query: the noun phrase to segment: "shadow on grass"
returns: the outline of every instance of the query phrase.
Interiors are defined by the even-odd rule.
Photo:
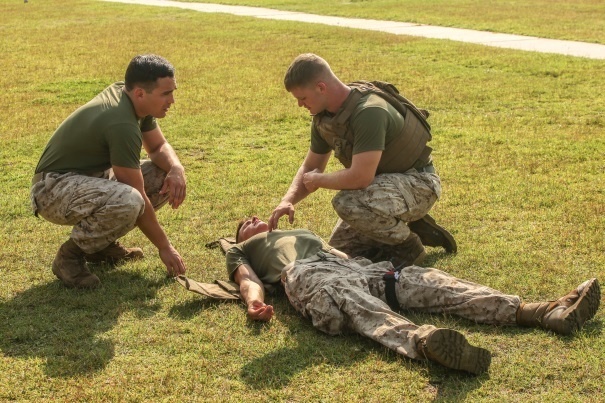
[[[587,336],[600,336],[603,334],[603,330],[604,324],[602,320],[598,319],[594,319],[589,321],[588,321],[580,332],[584,332]]]
[[[205,310],[225,304],[242,304],[236,300],[230,300],[226,301],[213,299],[201,296],[194,297],[195,298],[183,303],[175,305],[169,309],[169,316],[181,320],[185,320],[193,318],[201,312]]]
[[[427,250],[427,254],[423,261],[419,265],[423,267],[434,267],[438,261],[451,257],[452,255],[447,253],[441,248],[430,248]]]
[[[159,289],[168,284],[168,280],[154,282],[137,274],[118,270],[107,271],[105,267],[97,266],[94,271],[101,279],[103,286],[95,290],[77,290],[65,288],[58,280],[34,287],[18,294],[12,299],[0,302],[0,348],[7,357],[40,358],[45,362],[45,373],[51,377],[68,377],[90,373],[103,369],[114,356],[114,345],[110,338],[102,335],[112,329],[123,312],[129,311],[140,317],[148,317],[153,315],[159,310],[155,297]]]
[[[435,387],[438,399],[445,389],[448,399],[464,400],[466,395],[489,379],[489,375],[475,376],[458,371],[450,370],[437,364],[406,358],[372,340],[355,333],[350,333],[337,336],[331,336],[314,329],[310,321],[303,318],[295,311],[282,291],[275,296],[271,302],[276,310],[276,314],[288,328],[289,340],[296,345],[284,347],[252,360],[241,368],[240,375],[241,379],[256,390],[278,390],[284,388],[300,373],[311,367],[323,366],[336,367],[355,367],[358,362],[366,360],[370,356],[376,357],[388,364],[402,365],[406,371],[419,373],[426,376],[430,379],[429,383]],[[249,326],[263,326],[257,322],[251,322]]]
[[[280,304],[288,304],[287,298],[275,300],[276,315],[280,318],[281,323],[288,327],[288,346],[275,349],[264,355],[253,359],[242,367],[240,373],[241,379],[253,388],[259,390],[279,390],[287,386],[299,373],[303,372],[308,368],[320,366],[339,367],[345,367],[354,366],[356,362],[364,360],[371,351],[374,343],[355,334],[336,337],[324,334],[313,328],[311,323],[302,318],[296,317],[296,313]],[[257,327],[257,323],[250,323],[249,327]]]

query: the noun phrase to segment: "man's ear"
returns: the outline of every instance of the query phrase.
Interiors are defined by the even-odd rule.
[[[146,92],[142,87],[135,87],[132,92],[134,96],[135,99],[142,99],[144,96]]]
[[[322,81],[319,81],[316,85],[316,89],[317,87],[320,93],[324,93],[326,91],[327,87],[326,83]]]

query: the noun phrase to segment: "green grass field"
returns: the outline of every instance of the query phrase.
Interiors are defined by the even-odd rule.
[[[572,2],[564,0],[519,0],[497,1],[473,0],[328,0],[316,1],[281,0],[220,0],[215,3],[273,8],[290,11],[304,12],[325,15],[410,22],[422,24],[474,29],[486,31],[590,42],[605,43],[605,3],[598,0],[580,0]],[[176,0],[203,3],[210,3],[205,0]]]
[[[356,335],[331,337],[318,332],[292,309],[282,292],[268,299],[276,308],[276,319],[267,325],[247,321],[242,304],[218,303],[191,294],[169,279],[152,245],[136,230],[121,239],[125,244],[142,246],[148,258],[119,267],[94,266],[104,287],[88,292],[65,289],[51,273],[52,258],[71,230],[34,218],[29,211],[29,182],[42,149],[55,128],[72,111],[114,81],[122,79],[127,62],[136,54],[151,52],[166,56],[177,68],[177,102],[160,125],[186,167],[189,184],[188,200],[179,210],[161,210],[159,220],[188,265],[188,276],[203,282],[226,277],[222,254],[203,245],[232,232],[238,220],[253,213],[266,218],[285,192],[309,145],[309,118],[282,86],[283,73],[292,59],[301,52],[315,52],[326,58],[342,80],[381,79],[395,83],[409,99],[432,112],[434,157],[444,185],[444,194],[432,214],[457,236],[459,253],[451,257],[431,248],[426,264],[532,301],[557,298],[591,276],[605,280],[605,137],[605,99],[602,61],[500,49],[330,27],[85,0],[32,0],[28,2],[1,0],[0,42],[4,112],[0,120],[0,275],[0,401],[360,401],[597,401],[602,400],[605,352],[603,309],[576,337],[561,337],[536,329],[483,326],[451,316],[409,313],[414,322],[458,329],[474,344],[490,349],[494,356],[489,374],[472,378],[431,364],[404,359],[377,344]],[[333,192],[320,190],[299,205],[295,227],[306,227],[327,238],[337,217],[329,205]],[[533,26],[547,26],[553,37],[570,37],[567,29],[550,21],[591,7],[586,1],[571,5],[553,2],[548,11],[527,16],[517,33],[537,34]],[[602,32],[578,34],[571,39],[602,41]],[[367,18],[372,2],[353,2],[359,14]],[[444,25],[458,26],[456,15],[441,14]],[[573,26],[585,25],[579,16]]]

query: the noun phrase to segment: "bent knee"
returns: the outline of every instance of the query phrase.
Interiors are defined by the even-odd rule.
[[[357,212],[364,209],[364,203],[361,202],[359,198],[361,191],[353,190],[341,190],[333,197],[331,202],[333,207],[335,211],[342,219],[346,221],[351,218],[355,216]]]
[[[337,335],[343,333],[347,328],[347,323],[345,315],[340,310],[328,291],[324,288],[322,288],[308,302],[305,310],[312,321],[314,327],[323,332],[332,335]]]
[[[133,214],[136,214],[137,219],[144,212],[145,206],[145,201],[143,197],[139,191],[133,188],[129,194],[128,199],[128,204],[132,210]]]
[[[145,200],[138,190],[128,185],[124,185],[117,190],[109,201],[108,206],[113,206],[112,210],[119,211],[122,221],[130,223],[135,222],[139,216],[143,214],[145,207]]]

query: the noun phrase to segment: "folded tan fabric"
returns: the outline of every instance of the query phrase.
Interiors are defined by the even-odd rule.
[[[233,282],[228,281],[216,280],[215,283],[201,283],[181,275],[179,275],[174,279],[186,289],[192,292],[215,299],[224,300],[243,300],[239,291],[239,285]]]

